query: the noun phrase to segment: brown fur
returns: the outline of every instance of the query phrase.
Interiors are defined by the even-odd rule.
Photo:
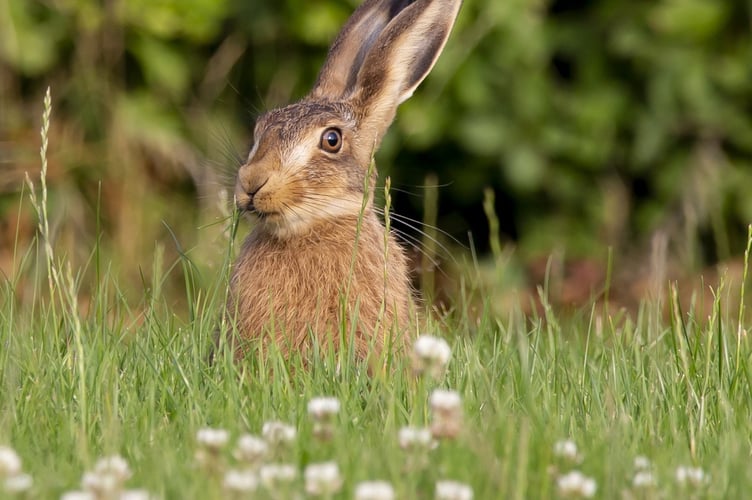
[[[324,347],[331,345],[335,350],[339,348],[341,327],[345,324],[345,332],[354,331],[354,352],[359,359],[366,359],[370,353],[380,355],[393,332],[395,344],[400,345],[400,331],[391,331],[394,326],[406,327],[410,324],[411,294],[406,260],[402,250],[390,235],[388,242],[388,263],[385,274],[384,228],[373,213],[365,213],[360,224],[356,216],[334,222],[328,221],[313,227],[307,234],[289,239],[270,238],[258,230],[253,232],[245,242],[232,279],[232,289],[237,291],[237,303],[231,303],[231,308],[237,306],[239,327],[242,332],[252,332],[264,342],[274,341],[285,356],[292,351],[307,353],[313,337]]]
[[[315,338],[325,349],[328,344],[336,349],[352,340],[354,352],[360,360],[383,353],[386,348],[399,349],[407,341],[413,303],[405,254],[374,213],[372,202],[376,172],[371,167],[373,155],[394,116],[397,106],[408,98],[428,73],[443,49],[462,0],[366,0],[355,12],[334,43],[310,96],[297,103],[267,113],[257,120],[254,145],[245,164],[239,170],[235,193],[239,210],[257,215],[258,223],[245,242],[232,274],[228,314],[235,318],[241,340],[260,342],[263,348],[273,342],[286,355],[295,350],[307,354]],[[324,146],[324,139],[334,129],[341,139],[334,151]],[[243,357],[245,341],[237,344],[236,357]]]

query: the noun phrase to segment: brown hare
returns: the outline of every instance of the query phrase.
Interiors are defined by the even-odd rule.
[[[362,359],[383,353],[385,348],[398,350],[407,340],[414,308],[406,256],[392,234],[388,234],[371,205],[377,175],[372,165],[373,155],[396,113],[397,106],[408,98],[430,71],[444,47],[460,7],[461,0],[366,0],[353,14],[335,40],[311,93],[299,102],[268,112],[257,119],[252,148],[236,179],[235,198],[239,211],[254,215],[258,222],[245,241],[232,272],[227,312],[237,325],[235,357],[242,357],[248,341],[260,341],[262,348],[272,341],[285,356],[294,351],[308,353],[315,337],[324,348],[346,346]]]

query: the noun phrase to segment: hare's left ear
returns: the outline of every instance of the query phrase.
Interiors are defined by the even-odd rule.
[[[383,30],[367,52],[359,69],[349,100],[362,119],[362,129],[377,145],[393,120],[398,105],[408,99],[431,70],[445,45],[463,0],[416,0],[397,14]]]
[[[351,92],[365,58],[385,28],[413,0],[365,0],[353,13],[341,30],[331,47],[310,96],[317,99],[341,100]]]

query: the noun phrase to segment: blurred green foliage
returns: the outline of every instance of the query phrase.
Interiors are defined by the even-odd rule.
[[[752,221],[752,4],[741,0],[466,0],[453,34],[436,68],[413,98],[404,104],[378,158],[382,173],[392,175],[393,185],[419,196],[395,193],[396,211],[420,218],[423,178],[435,172],[441,185],[438,226],[462,239],[470,228],[482,249],[488,240],[482,201],[484,186],[494,187],[502,236],[517,243],[521,255],[546,253],[556,248],[583,255],[602,254],[608,244],[628,253],[659,230],[672,236],[690,265],[726,258],[743,248],[746,224]],[[195,228],[218,217],[219,186],[232,186],[232,172],[247,149],[254,115],[300,97],[308,90],[334,36],[357,4],[357,0],[110,0],[0,0],[0,168],[5,170],[0,218],[11,218],[23,171],[36,172],[38,112],[45,86],[52,85],[54,101],[51,165],[52,203],[58,203],[59,231],[78,243],[97,237],[88,212],[99,211],[104,228],[127,263],[153,250],[154,241],[170,241],[163,220],[190,246],[195,244]]]

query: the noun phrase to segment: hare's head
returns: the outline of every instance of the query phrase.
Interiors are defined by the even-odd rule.
[[[257,214],[262,230],[283,238],[310,231],[317,223],[328,219],[358,215],[362,208],[366,185],[374,186],[366,182],[372,157],[384,134],[393,120],[398,105],[409,97],[431,69],[444,47],[462,0],[366,0],[354,13],[335,40],[311,93],[300,102],[266,113],[257,120],[253,146],[246,162],[239,170],[235,193],[240,210]]]

